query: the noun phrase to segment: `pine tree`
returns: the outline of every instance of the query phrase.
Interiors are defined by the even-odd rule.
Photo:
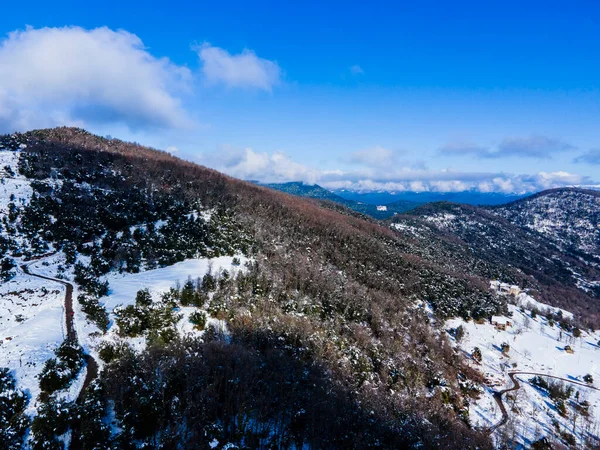
[[[27,396],[20,390],[16,389],[16,382],[8,368],[0,368],[0,448],[8,450],[18,450],[22,448],[23,441],[25,433],[29,425],[29,418],[23,413],[27,404]]]

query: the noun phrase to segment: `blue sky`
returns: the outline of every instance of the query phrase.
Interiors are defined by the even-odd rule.
[[[251,180],[317,182],[328,187],[364,190],[476,190],[512,192],[531,191],[564,185],[600,183],[600,7],[593,2],[362,2],[212,2],[98,2],[94,5],[62,1],[49,3],[33,1],[22,7],[16,1],[4,6],[0,28],[0,132],[67,124],[173,151],[177,155]]]

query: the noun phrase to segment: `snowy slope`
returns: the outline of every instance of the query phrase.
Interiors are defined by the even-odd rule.
[[[0,284],[0,367],[8,367],[14,372],[18,387],[29,393],[30,401],[27,413],[35,416],[37,404],[36,400],[40,392],[38,376],[46,360],[54,357],[54,351],[66,337],[64,303],[65,285],[27,275],[19,269],[16,277],[8,282]],[[233,257],[186,260],[171,266],[134,274],[109,273],[110,293],[101,299],[111,318],[111,328],[103,336],[94,324],[89,321],[78,303],[74,300],[75,324],[80,344],[100,362],[95,349],[101,342],[118,340],[114,324],[114,307],[133,304],[138,290],[148,288],[155,298],[178,283],[182,284],[189,278],[201,277],[210,270],[214,273],[225,269],[232,273],[242,270],[247,258],[238,255],[239,265],[233,265]],[[59,273],[58,267],[64,264],[64,254],[59,253],[27,264],[31,272],[48,277],[57,277]],[[181,319],[177,326],[181,334],[196,332],[188,317],[196,308],[180,308]],[[74,401],[85,376],[85,368],[68,390],[59,395]],[[136,348],[144,347],[144,338],[129,338],[129,343]],[[223,329],[226,325],[217,319],[209,318],[208,323]],[[59,275],[67,279],[72,279],[72,274],[63,272]],[[78,298],[76,285],[73,297]]]
[[[189,276],[193,279],[204,276],[211,269],[213,273],[224,269],[231,272],[237,268],[232,265],[233,257],[224,256],[219,258],[209,259],[198,259],[186,260],[167,267],[136,273],[110,273],[107,277],[110,289],[109,295],[100,299],[109,312],[119,305],[125,306],[135,303],[135,296],[139,290],[147,288],[153,293],[158,294],[167,291],[179,281],[182,286]],[[247,259],[238,255],[242,267]]]
[[[0,284],[0,367],[7,367],[13,371],[17,381],[17,385],[29,394],[30,402],[27,413],[31,414],[35,411],[36,399],[40,392],[37,376],[41,371],[46,360],[54,356],[53,350],[58,347],[65,337],[64,311],[63,304],[65,289],[63,285],[32,277],[20,271],[16,277],[8,282]]]
[[[595,191],[578,189],[559,189],[544,192],[506,205],[489,209],[494,213],[506,218],[513,223],[541,233],[562,248],[574,248],[593,255],[600,255],[600,193]]]
[[[531,312],[515,305],[509,305],[509,319],[513,324],[504,331],[498,330],[488,322],[481,324],[455,319],[446,322],[446,328],[452,329],[462,325],[466,333],[457,345],[469,357],[477,346],[482,352],[481,366],[473,361],[474,366],[484,373],[490,382],[481,398],[470,406],[471,420],[475,426],[488,427],[498,422],[501,414],[492,397],[493,390],[500,390],[513,386],[507,372],[514,371],[525,371],[551,375],[581,382],[584,375],[591,374],[596,382],[596,387],[600,387],[600,348],[597,344],[600,337],[600,332],[590,333],[582,331],[582,336],[578,338],[554,325],[550,326],[547,319],[539,315],[532,319]],[[581,417],[573,432],[573,402],[568,405],[568,418],[561,417],[547,394],[533,387],[528,381],[533,375],[518,375],[522,388],[512,393],[516,399],[511,399],[511,394],[505,394],[503,398],[509,410],[509,422],[494,433],[514,433],[516,441],[526,446],[543,437],[556,433],[554,422],[558,423],[561,430],[574,434],[580,443],[585,433],[585,423]],[[573,397],[578,390],[581,400],[586,399],[591,403],[591,416],[596,423],[600,418],[600,392],[589,388],[572,384],[575,390]],[[509,343],[510,349],[506,355],[501,352],[502,343]],[[590,424],[591,431],[596,437],[600,431]],[[571,355],[565,351],[567,344],[575,350]]]
[[[95,324],[90,322],[77,302],[74,306],[75,314],[75,322],[80,342],[84,349],[92,355],[101,368],[104,364],[98,354],[98,348],[105,342],[125,342],[133,348],[140,350],[145,347],[145,337],[126,338],[119,336],[117,327],[115,323],[115,308],[135,304],[136,295],[139,290],[148,289],[156,302],[162,294],[178,284],[182,286],[189,277],[193,279],[203,276],[210,271],[214,273],[226,270],[233,275],[239,270],[244,270],[244,266],[248,259],[238,254],[239,265],[233,265],[234,257],[227,256],[211,259],[206,258],[185,260],[171,266],[135,273],[111,273],[106,277],[109,283],[109,295],[101,298],[100,302],[106,309],[109,314],[110,326],[106,333],[102,334]],[[189,320],[189,315],[198,309],[194,307],[179,307],[177,313],[182,316],[176,327],[180,335],[204,333],[196,330]],[[221,330],[226,330],[226,322],[208,316],[207,325],[212,325]]]
[[[2,150],[0,147],[0,220],[4,220],[4,217],[8,216],[12,204],[17,208],[23,207],[29,203],[33,192],[30,181],[26,178],[18,173],[18,163],[20,155],[20,151],[14,151]],[[23,246],[23,240],[21,236],[9,236],[3,226],[0,226],[0,236],[13,239],[21,246]]]
[[[0,150],[0,216],[8,213],[8,205],[12,202],[18,205],[25,205],[29,200],[33,192],[28,179],[18,174],[18,163],[20,152]]]

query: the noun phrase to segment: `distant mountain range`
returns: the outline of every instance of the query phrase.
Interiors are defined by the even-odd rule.
[[[422,204],[422,202],[418,202],[405,200],[399,200],[386,204],[375,202],[370,202],[345,198],[337,193],[328,190],[318,185],[308,185],[301,182],[290,182],[286,183],[267,184],[264,186],[283,192],[302,197],[311,198],[333,202],[344,206],[356,212],[370,216],[377,219],[386,219],[391,217],[395,214],[400,214],[408,211]]]
[[[529,194],[506,194],[494,192],[487,193],[474,191],[450,192],[416,192],[410,191],[393,193],[385,192],[359,193],[346,190],[337,190],[333,192],[344,199],[357,201],[366,203],[382,205],[404,201],[420,204],[441,201],[447,201],[451,202],[475,205],[497,205],[511,202],[527,196]]]
[[[266,184],[266,186],[276,190],[303,197],[312,198],[329,201],[342,205],[356,212],[370,216],[377,219],[387,219],[397,214],[401,214],[411,210],[425,203],[444,201],[474,205],[499,205],[509,203],[524,197],[526,195],[494,193],[485,193],[470,191],[446,193],[442,192],[405,192],[395,193],[383,192],[359,193],[346,190],[340,190],[330,191],[316,184],[310,185],[299,182],[280,183]]]

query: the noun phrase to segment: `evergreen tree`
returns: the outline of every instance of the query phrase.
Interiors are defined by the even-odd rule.
[[[28,402],[27,397],[22,391],[17,389],[15,380],[10,372],[8,368],[0,368],[0,448],[7,450],[18,450],[22,448],[24,436],[29,424],[29,418],[23,413]]]

